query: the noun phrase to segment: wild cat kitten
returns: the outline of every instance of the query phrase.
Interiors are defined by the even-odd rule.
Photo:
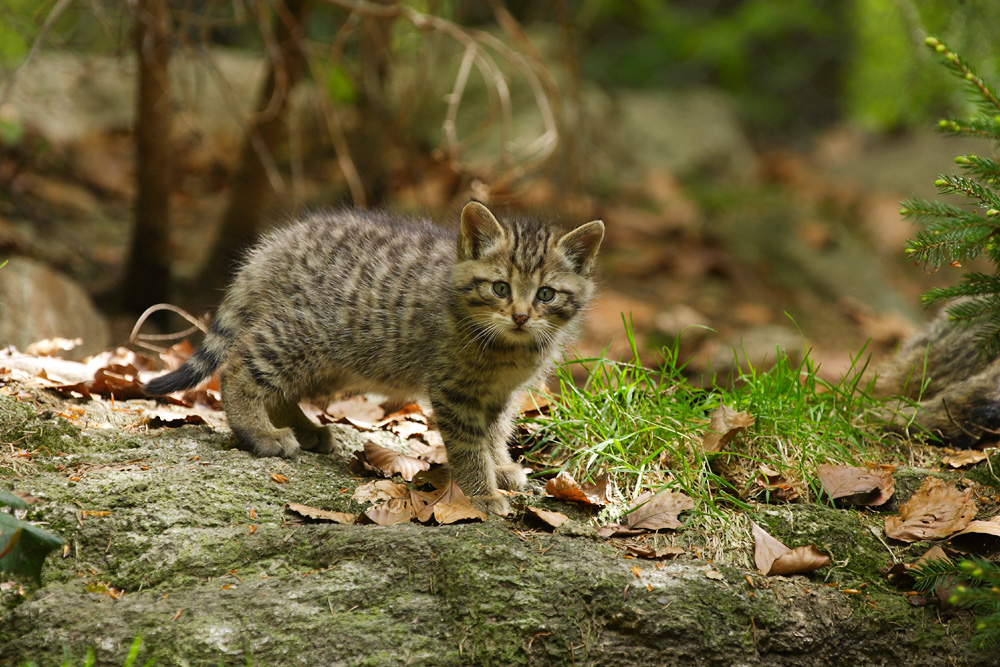
[[[427,221],[394,214],[352,210],[318,213],[268,235],[251,251],[233,281],[201,347],[177,370],[149,382],[144,391],[157,396],[194,386],[221,366],[223,402],[230,426],[244,447],[261,456],[294,456],[299,448],[326,453],[333,447],[329,430],[310,421],[298,407],[299,400],[326,396],[337,390],[379,393],[398,401],[429,398],[445,445],[453,479],[474,503],[492,513],[505,514],[508,505],[497,489],[516,490],[526,482],[526,472],[512,461],[507,448],[516,409],[512,399],[518,390],[550,370],[552,358],[573,331],[594,292],[593,273],[605,225],[595,220],[567,232],[547,222],[522,217],[496,218],[485,205],[472,200],[463,208],[458,236]]]

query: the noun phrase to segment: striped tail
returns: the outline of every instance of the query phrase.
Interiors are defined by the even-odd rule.
[[[143,391],[149,396],[160,396],[193,387],[214,373],[225,361],[227,352],[236,334],[222,323],[223,317],[218,316],[213,321],[208,333],[202,344],[179,368],[167,374],[153,379],[143,387]]]

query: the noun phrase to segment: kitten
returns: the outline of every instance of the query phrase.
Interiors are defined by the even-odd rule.
[[[348,210],[315,214],[267,236],[251,251],[235,277],[201,347],[177,370],[149,382],[144,389],[148,395],[162,395],[194,386],[222,366],[222,396],[229,423],[242,446],[260,456],[294,456],[300,448],[325,453],[333,447],[329,430],[310,421],[297,405],[301,399],[323,397],[339,390],[380,393],[395,401],[429,399],[445,444],[452,477],[474,504],[491,513],[506,514],[508,505],[497,489],[515,490],[526,482],[526,472],[512,461],[507,446],[517,408],[512,399],[517,391],[549,371],[553,357],[576,328],[594,292],[593,272],[605,225],[595,220],[566,233],[550,223],[517,216],[499,220],[485,205],[472,200],[463,208],[458,236],[427,221],[385,213]]]

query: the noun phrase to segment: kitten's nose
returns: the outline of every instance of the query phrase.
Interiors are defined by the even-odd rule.
[[[515,313],[511,315],[513,320],[518,326],[523,326],[529,318],[528,314],[519,313]]]

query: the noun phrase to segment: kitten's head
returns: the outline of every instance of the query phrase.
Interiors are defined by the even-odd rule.
[[[531,219],[512,217],[500,222],[486,206],[471,200],[462,211],[457,263],[452,278],[460,304],[468,317],[469,334],[481,342],[541,349],[560,339],[562,333],[585,309],[594,292],[592,276],[596,263],[596,255],[604,234],[603,221],[592,221],[567,232],[551,224]]]

